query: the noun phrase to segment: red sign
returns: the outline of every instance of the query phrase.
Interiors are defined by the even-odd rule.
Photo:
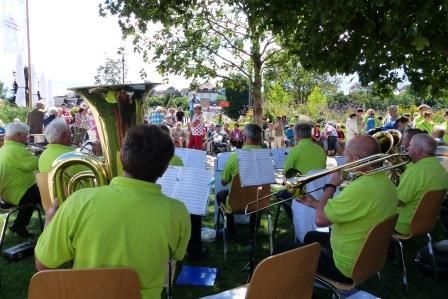
[[[220,101],[218,104],[220,107],[225,108],[230,106],[230,103],[227,101]]]

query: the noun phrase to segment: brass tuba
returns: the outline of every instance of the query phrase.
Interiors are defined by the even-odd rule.
[[[149,91],[159,83],[143,83],[139,84],[127,84],[70,88],[81,96],[88,104],[95,120],[99,135],[103,154],[102,160],[91,155],[78,152],[73,152],[62,155],[54,161],[48,175],[49,189],[52,202],[57,198],[61,203],[76,189],[86,187],[86,181],[90,181],[95,186],[107,185],[112,178],[122,174],[122,167],[120,157],[120,150],[125,134],[130,127],[143,123],[144,115],[144,100]],[[73,165],[83,165],[87,170],[73,174],[66,170]]]

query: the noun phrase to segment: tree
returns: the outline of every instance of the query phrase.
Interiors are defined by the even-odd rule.
[[[122,58],[113,59],[109,57],[107,57],[104,65],[100,65],[97,69],[97,73],[94,78],[95,84],[120,84],[124,83],[124,79],[127,73],[127,68],[126,64],[122,60]],[[123,76],[123,62],[124,64],[124,77]]]
[[[226,100],[230,103],[229,107],[224,108],[225,113],[230,117],[236,119],[239,117],[241,109],[248,103],[249,91],[249,82],[246,76],[239,74],[230,74],[228,79],[222,80],[221,85],[225,88],[225,92]]]
[[[404,0],[387,1],[383,0],[363,1],[326,0],[322,1],[306,0],[269,0],[259,2],[258,14],[282,39],[285,46],[302,61],[304,67],[322,72],[346,74],[358,72],[361,83],[377,82],[376,88],[390,92],[397,83],[407,78],[412,84],[412,88],[425,96],[429,94],[437,95],[446,88],[448,77],[448,28],[446,20],[448,19],[448,1]],[[403,70],[404,74],[398,71]]]
[[[133,36],[136,50],[142,52],[146,61],[154,61],[158,63],[158,69],[162,74],[171,73],[188,77],[219,78],[231,80],[230,73],[240,73],[247,77],[251,87],[251,92],[254,105],[254,122],[261,123],[262,107],[262,77],[264,64],[269,61],[276,50],[275,39],[257,15],[258,6],[255,0],[237,1],[213,0],[181,1],[135,1],[105,0],[100,7],[100,14],[110,13],[118,16],[123,35]],[[152,36],[148,36],[147,30],[151,21],[160,21],[163,27]]]
[[[306,104],[306,109],[308,113],[309,116],[313,119],[317,119],[321,115],[322,115],[327,108],[327,99],[325,95],[323,94],[318,86],[314,87],[310,95]]]

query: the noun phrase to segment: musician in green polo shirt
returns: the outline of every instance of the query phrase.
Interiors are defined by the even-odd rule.
[[[408,149],[408,153],[413,163],[409,165],[403,174],[400,179],[400,183],[398,187],[398,195],[399,201],[398,206],[399,218],[396,225],[395,230],[401,234],[409,234],[410,230],[410,222],[413,214],[424,194],[429,191],[435,190],[448,189],[448,175],[446,171],[435,156],[437,147],[437,143],[429,134],[417,134],[411,140]]]
[[[18,122],[13,122],[6,127],[5,140],[4,146],[0,150],[0,196],[3,201],[12,205],[21,207],[14,223],[10,228],[10,230],[24,237],[33,236],[28,232],[27,227],[30,221],[33,211],[27,204],[38,204],[41,202],[39,190],[36,184],[34,172],[38,170],[38,159],[25,147],[28,140],[29,127],[26,124]]]
[[[123,176],[115,177],[108,186],[80,190],[72,194],[58,209],[57,200],[48,213],[46,227],[35,248],[36,266],[39,271],[58,267],[71,260],[74,268],[125,267],[133,268],[139,274],[142,299],[160,298],[163,286],[167,261],[170,257],[176,260],[183,260],[190,235],[190,223],[188,211],[182,202],[164,196],[161,192],[161,187],[154,182],[163,175],[174,152],[174,145],[169,136],[156,125],[140,125],[127,132],[121,150],[121,157],[123,168]]]
[[[318,273],[340,282],[347,282],[351,281],[353,266],[365,240],[371,228],[396,212],[397,198],[397,192],[395,186],[390,180],[385,172],[379,172],[359,177],[349,184],[336,196],[332,198],[337,186],[341,184],[341,175],[337,173],[331,174],[330,183],[325,186],[324,192],[319,202],[309,195],[303,198],[303,203],[316,209],[316,226],[324,227],[332,225],[331,235],[323,232],[313,231],[307,233],[304,242],[307,244],[319,241],[322,247],[318,265]],[[347,163],[380,153],[380,147],[377,141],[371,136],[356,136],[348,142],[344,153]],[[372,170],[372,166],[366,166],[358,171],[363,172]]]
[[[254,124],[246,124],[243,130],[243,139],[244,141],[242,149],[261,149],[262,139],[262,129],[258,125]],[[236,153],[232,153],[229,157],[224,166],[221,176],[221,182],[223,187],[232,182],[233,178],[239,173],[239,167]],[[230,207],[228,207],[227,220],[228,228],[230,234],[234,236],[237,234],[233,216],[231,213]],[[217,197],[218,205],[222,203],[227,203],[227,198],[229,194],[230,190],[223,190],[217,193]],[[255,228],[255,221],[256,219],[255,214],[252,214],[250,218],[250,223],[251,233]]]
[[[284,171],[286,175],[292,170],[299,171],[299,175],[307,175],[308,172],[312,170],[320,170],[326,168],[326,154],[322,147],[316,143],[312,141],[312,126],[308,123],[305,122],[296,124],[294,128],[297,142],[297,145],[289,152],[284,165]],[[288,217],[292,221],[293,219],[293,215],[290,202],[289,201],[282,204],[282,205]],[[277,194],[277,199],[280,200],[292,198],[293,194],[286,190],[285,190]]]

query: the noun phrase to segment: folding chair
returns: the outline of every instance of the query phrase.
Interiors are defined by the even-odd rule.
[[[373,227],[368,234],[365,240],[353,267],[352,276],[352,283],[343,283],[333,280],[318,273],[316,275],[316,280],[333,291],[334,295],[341,299],[340,290],[345,291],[351,290],[372,276],[377,273],[379,278],[381,278],[380,273],[381,269],[383,268],[387,258],[390,241],[398,218],[398,214],[394,214]]]
[[[134,270],[125,268],[105,268],[101,269],[77,269],[49,270],[38,272],[32,278],[29,286],[28,299],[45,299],[49,298],[70,299],[95,299],[99,298],[118,299],[141,299],[139,278],[137,274]]]
[[[37,186],[38,186],[41,199],[42,206],[45,212],[52,206],[52,203],[50,195],[48,179],[48,173],[36,173],[35,177],[36,177]]]
[[[3,223],[2,229],[0,237],[0,251],[1,251],[6,234],[7,227],[9,226],[10,218],[14,213],[18,213],[21,207],[12,205],[8,203],[7,203],[0,198],[0,214],[4,214],[6,215],[5,219]],[[38,212],[38,216],[39,218],[41,231],[43,231],[43,227],[44,225],[40,209],[37,205],[31,204],[27,204],[30,206],[36,211]]]
[[[248,212],[252,212],[262,210],[268,206],[270,198],[266,196],[270,195],[270,185],[257,186],[241,187],[239,173],[232,180],[228,201],[230,207],[233,215],[238,214],[244,214],[247,206],[250,202],[254,201],[258,198],[266,197],[256,205],[252,204]],[[226,207],[225,203],[221,203],[219,207],[219,213],[217,221],[217,229],[219,229],[220,219],[222,215],[224,228],[223,232],[224,246],[224,259],[226,259],[228,249],[227,238],[227,226]],[[270,214],[268,212],[268,230],[269,232],[271,255],[273,250],[272,229]]]
[[[312,298],[314,280],[320,251],[320,246],[317,242],[302,247],[281,253],[267,258],[260,262],[256,268],[249,284],[240,287],[226,292],[206,297],[211,299],[228,298],[225,294],[236,290],[240,293],[246,292],[245,299],[269,299],[273,298],[292,299],[305,299]]]
[[[436,190],[425,193],[418,205],[411,219],[410,232],[408,235],[402,235],[398,233],[393,234],[393,238],[399,245],[402,262],[403,272],[402,280],[407,292],[408,292],[407,270],[404,259],[402,240],[407,240],[419,236],[426,235],[428,239],[428,249],[433,261],[433,265],[436,266],[434,257],[430,232],[432,232],[436,223],[438,214],[443,202],[446,192],[445,188],[444,190]]]

